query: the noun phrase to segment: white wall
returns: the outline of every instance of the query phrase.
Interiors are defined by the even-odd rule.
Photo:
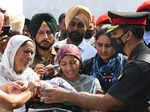
[[[21,13],[23,12],[26,17],[30,18],[35,14],[41,12],[49,12],[53,14],[56,18],[62,13],[66,11],[66,10],[74,5],[84,5],[88,7],[92,12],[96,19],[100,14],[107,12],[109,10],[114,10],[131,11],[135,11],[136,9],[144,0],[0,0],[0,6],[6,7],[10,12]]]
[[[66,11],[66,10],[74,5],[84,5],[88,7],[92,12],[96,19],[100,14],[107,12],[109,10],[115,10],[130,11],[135,11],[138,6],[144,1],[142,0],[24,0],[23,3],[23,11],[26,17],[31,18],[35,13],[42,12],[49,12],[53,14],[56,18],[62,13]]]

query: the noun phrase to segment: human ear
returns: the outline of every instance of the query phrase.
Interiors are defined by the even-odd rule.
[[[131,39],[133,35],[134,34],[130,31],[128,31],[127,34],[127,41]]]

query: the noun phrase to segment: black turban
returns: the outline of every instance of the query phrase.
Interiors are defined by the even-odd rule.
[[[52,14],[46,13],[41,13],[34,15],[31,20],[30,27],[30,31],[32,38],[36,38],[35,37],[43,21],[45,21],[50,29],[51,29],[52,32],[55,36],[55,34],[57,30],[57,23],[55,18]]]

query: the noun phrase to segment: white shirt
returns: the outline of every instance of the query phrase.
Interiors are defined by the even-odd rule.
[[[82,59],[82,61],[89,59],[95,56],[97,52],[95,48],[89,44],[83,39],[82,41],[78,46],[80,50]],[[57,46],[61,46],[67,44],[67,39],[57,42],[53,45],[54,47]]]
[[[150,42],[150,31],[146,32],[144,34],[144,40],[147,46]]]
[[[84,40],[88,43],[93,46],[95,46],[95,37],[91,37],[90,39],[85,39],[84,37]]]

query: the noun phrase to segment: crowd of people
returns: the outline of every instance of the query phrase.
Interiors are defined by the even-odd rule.
[[[150,0],[146,0],[139,6],[135,12],[131,12],[109,11],[99,16],[97,20],[95,20],[94,16],[87,6],[76,5],[68,9],[66,12],[62,12],[58,19],[58,26],[56,18],[49,12],[39,13],[32,16],[31,20],[22,15],[14,15],[7,12],[8,11],[0,8],[0,111],[3,112],[150,112],[150,62]]]

